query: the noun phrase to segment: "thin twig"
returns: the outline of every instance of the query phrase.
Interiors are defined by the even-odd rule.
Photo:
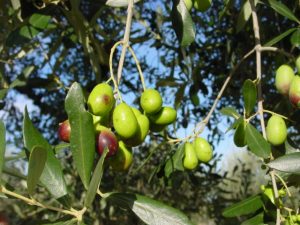
[[[256,61],[256,73],[258,82],[257,86],[258,92],[258,111],[260,116],[260,120],[263,137],[266,139],[267,138],[264,117],[263,100],[261,83],[262,77],[261,68],[262,70],[261,59],[261,42],[259,28],[259,24],[255,5],[254,0],[250,0],[251,9],[252,13],[252,17],[253,27],[255,39]],[[275,175],[275,171],[271,170],[270,173],[274,194],[276,201],[278,201],[279,196]],[[280,209],[277,206],[276,213],[277,213],[276,220],[276,225],[280,225],[281,221]],[[271,153],[271,158],[273,158],[272,154]]]
[[[127,18],[125,31],[123,41],[123,46],[119,62],[117,76],[118,83],[119,83],[122,75],[122,73],[125,57],[129,42],[131,26],[133,13],[134,4],[134,0],[129,0],[127,12]]]

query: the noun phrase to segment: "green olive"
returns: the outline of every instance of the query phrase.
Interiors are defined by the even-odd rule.
[[[137,146],[144,142],[145,139],[149,131],[149,120],[145,115],[141,114],[136,114],[135,113],[138,124],[138,129],[136,133],[132,138],[123,141],[129,146],[133,146],[131,147]]]
[[[147,115],[151,122],[152,122],[158,125],[168,125],[172,123],[176,120],[177,114],[176,110],[170,107],[162,107],[162,108],[158,113],[151,115]]]
[[[267,136],[267,140],[273,145],[275,146],[280,145],[284,143],[287,137],[287,128],[285,122],[280,116],[274,115],[268,120],[268,121],[266,129]]]
[[[186,6],[186,7],[188,10],[189,12],[192,8],[193,4],[193,0],[184,0],[184,2]]]
[[[290,86],[293,79],[295,75],[293,69],[288,65],[282,65],[276,70],[275,85],[276,87],[279,92],[280,93],[284,95],[288,95]]]
[[[157,90],[153,89],[147,89],[142,93],[140,101],[141,106],[146,113],[149,114],[153,114],[157,112],[161,109],[162,105],[162,98],[160,94]]]
[[[245,133],[246,123],[247,122],[243,121],[237,126],[234,136],[234,142],[237,147],[242,147],[246,146],[247,143],[246,142]]]
[[[129,107],[126,103],[122,103],[117,106],[116,107],[113,112],[113,125],[118,135],[123,139],[128,139],[132,137],[137,133],[138,127],[138,123],[133,111],[132,110],[130,106]]]
[[[122,141],[119,141],[119,148],[115,156],[112,157],[109,161],[110,166],[111,166],[114,171],[124,171],[128,170],[133,161],[132,149],[127,147]]]
[[[289,99],[292,104],[293,105],[298,108],[300,108],[300,76],[296,75],[298,76],[295,76],[291,83],[289,91]]]
[[[184,146],[184,154],[183,165],[185,169],[187,169],[192,170],[196,168],[198,164],[198,161],[196,153],[192,144],[188,142],[186,142]]]
[[[211,4],[211,0],[195,0],[194,5],[195,9],[199,11],[204,12],[208,10],[210,8]]]
[[[212,158],[213,157],[213,153],[211,145],[203,138],[196,138],[193,143],[195,151],[199,160],[200,161],[205,163],[209,162]]]
[[[97,116],[105,116],[109,114],[109,113],[112,109],[115,103],[112,87],[105,83],[101,83],[101,84],[96,85],[93,89],[88,98],[88,106],[91,113]]]

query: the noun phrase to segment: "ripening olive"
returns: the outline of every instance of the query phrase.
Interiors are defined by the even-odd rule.
[[[162,98],[160,94],[157,90],[153,89],[147,89],[142,93],[140,101],[141,106],[146,113],[148,114],[152,114],[156,113],[161,109],[162,105]]]
[[[296,75],[298,76],[295,76],[291,83],[289,91],[289,99],[292,104],[293,105],[298,108],[300,108],[300,76]]]
[[[138,123],[133,111],[130,106],[129,107],[126,103],[122,103],[117,106],[116,107],[113,112],[113,125],[117,133],[120,137],[124,139],[128,139],[132,137],[137,133],[138,127]]]
[[[187,141],[184,145],[184,154],[183,165],[185,169],[187,169],[192,170],[196,168],[198,164],[198,161],[196,153],[192,144],[188,142]]]
[[[97,116],[105,116],[109,114],[109,113],[112,109],[115,103],[114,95],[113,94],[113,90],[111,86],[105,83],[101,83],[101,84],[96,85],[93,89],[88,98],[88,106],[91,113]]]
[[[9,225],[9,221],[5,214],[4,213],[0,213],[0,225]]]
[[[284,143],[287,137],[287,128],[285,122],[280,116],[274,115],[268,120],[268,121],[266,129],[267,136],[267,140],[273,145],[275,146],[280,145]]]
[[[131,138],[123,141],[129,146],[133,146],[132,147],[140,145],[145,139],[149,131],[149,119],[144,115],[140,113],[137,109],[133,108],[132,108],[137,120],[138,124],[137,133]]]
[[[111,157],[109,163],[113,170],[117,171],[121,171],[128,170],[128,169],[132,163],[133,159],[132,153],[132,149],[127,147],[122,141],[119,141],[119,148],[117,153],[115,156]]]
[[[276,74],[275,81],[275,85],[279,93],[283,94],[284,95],[288,95],[290,86],[293,79],[295,75],[293,69],[288,65],[282,65],[277,69]]]
[[[200,161],[205,163],[209,162],[212,158],[213,157],[213,153],[211,145],[203,138],[196,138],[193,143],[196,154],[199,160]]]
[[[158,112],[156,114],[148,115],[148,117],[150,120],[152,122],[158,125],[168,125],[172,123],[176,120],[177,114],[176,110],[170,107],[162,107],[162,109]]]
[[[65,120],[65,121],[59,124],[58,133],[59,138],[61,141],[68,142],[69,144],[70,140],[70,137],[71,129],[70,125],[69,120]]]
[[[211,4],[211,0],[195,0],[194,5],[195,9],[199,11],[204,12],[210,8]]]
[[[108,130],[104,130],[97,134],[96,142],[97,146],[97,150],[100,156],[103,153],[105,148],[107,147],[109,151],[106,156],[107,157],[109,157],[116,154],[118,149],[118,141],[114,133]]]

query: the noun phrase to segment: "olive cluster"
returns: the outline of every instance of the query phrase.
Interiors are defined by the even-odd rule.
[[[289,99],[292,105],[297,108],[300,108],[300,75],[295,75],[294,70],[291,66],[284,64],[279,67],[276,72],[275,83],[275,85],[279,93],[289,97]],[[298,57],[296,61],[297,72],[300,73],[300,57]]]
[[[184,145],[184,154],[183,165],[185,169],[193,170],[197,167],[199,162],[206,163],[207,163],[212,159],[213,155],[212,147],[211,146],[204,138],[198,137],[191,143],[187,141]]]
[[[163,101],[159,91],[152,89],[147,89],[141,94],[140,103],[143,112],[123,102],[116,104],[112,87],[106,83],[102,83],[95,86],[89,95],[87,103],[89,112],[92,114],[93,118],[94,127],[96,135],[96,145],[97,152],[101,155],[106,147],[109,151],[107,155],[109,164],[113,169],[118,171],[127,170],[132,163],[133,159],[132,152],[132,148],[143,143],[149,131],[156,132],[162,131],[167,126],[175,121],[177,117],[177,113],[175,109],[171,107],[163,106]],[[58,132],[60,140],[67,142],[70,142],[70,136],[71,128],[68,120],[67,120],[60,124]]]
[[[201,12],[204,12],[210,8],[211,4],[211,0],[184,0],[184,2],[186,6],[187,9],[190,10],[194,7],[197,10]]]

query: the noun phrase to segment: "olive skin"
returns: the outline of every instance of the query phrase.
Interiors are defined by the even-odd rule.
[[[123,141],[119,141],[119,148],[116,155],[110,158],[109,164],[115,172],[116,171],[124,171],[128,170],[131,165],[133,161],[132,149],[127,147],[124,143]]]
[[[144,111],[148,114],[152,114],[156,113],[161,109],[162,105],[162,98],[160,94],[157,90],[153,89],[147,89],[142,93],[140,101],[140,104]]]
[[[189,11],[192,9],[193,5],[193,0],[184,0],[184,2],[186,6],[186,7],[188,10]]]
[[[296,64],[295,62],[297,69],[299,75],[300,73],[300,56],[299,55],[297,59],[296,60]]]
[[[293,69],[288,65],[282,65],[277,69],[276,73],[275,82],[276,90],[277,88],[278,92],[284,95],[288,95],[289,93],[289,89],[292,81],[295,75]]]
[[[98,154],[101,155],[105,151],[103,150],[107,147],[109,151],[106,156],[107,157],[109,157],[114,155],[117,153],[119,145],[118,146],[118,141],[114,133],[108,130],[104,130],[97,134],[96,141]]]
[[[195,0],[194,5],[195,9],[201,12],[205,12],[206,11],[210,8],[211,4],[211,0]]]
[[[130,106],[129,106],[125,103],[121,103],[114,109],[113,114],[113,125],[117,133],[121,138],[122,139],[128,139],[132,137],[137,133],[138,129],[138,123],[133,111]]]
[[[198,161],[196,153],[192,144],[188,142],[187,141],[184,145],[184,154],[183,165],[185,169],[187,169],[192,170],[196,168],[198,164]]]
[[[158,113],[151,115],[147,115],[151,122],[158,125],[168,125],[172,123],[176,120],[177,116],[177,114],[176,110],[170,107],[162,107],[162,108]]]
[[[267,140],[273,145],[275,146],[280,145],[284,143],[287,137],[287,128],[285,122],[280,116],[274,115],[269,118],[266,129],[267,136]]]
[[[65,121],[59,124],[58,132],[58,136],[60,140],[68,143],[70,142],[70,137],[71,129],[70,125],[69,120],[65,120]]]
[[[204,163],[208,163],[212,158],[213,157],[213,153],[211,145],[203,138],[196,138],[193,143],[194,148],[199,161]]]
[[[298,108],[300,108],[300,76],[296,75],[298,76],[295,76],[291,83],[289,91],[289,99],[292,105]]]
[[[88,98],[88,102],[87,102],[89,110],[91,113],[97,116],[101,116],[102,117],[108,115],[109,113],[112,109],[115,103],[115,99],[113,94],[113,90],[111,86],[105,83],[101,83],[101,84],[96,85],[91,92]]]
[[[242,147],[246,146],[247,143],[246,142],[245,132],[246,124],[244,120],[243,122],[242,122],[237,126],[234,136],[234,142],[237,147]]]

